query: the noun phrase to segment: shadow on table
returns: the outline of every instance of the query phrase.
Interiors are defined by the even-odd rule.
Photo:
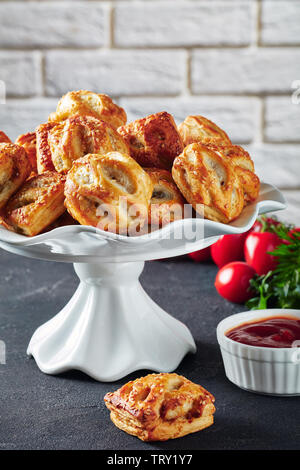
[[[199,380],[201,380],[201,371],[206,371],[205,376],[209,370],[214,376],[216,371],[222,364],[221,356],[219,353],[219,349],[216,344],[197,342],[196,341],[197,351],[194,355],[190,353],[185,356],[179,365],[175,372],[181,375],[186,375],[191,380],[195,380],[195,373],[199,372]],[[127,382],[155,372],[147,369],[141,369],[131,373],[124,377],[112,382],[99,382],[99,384],[111,384],[113,389],[116,389]],[[56,375],[57,378],[82,382],[97,382],[97,381],[79,370],[71,370],[66,372]]]

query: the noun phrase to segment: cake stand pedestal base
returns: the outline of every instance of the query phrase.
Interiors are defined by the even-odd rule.
[[[187,352],[196,352],[196,347],[192,335],[185,325],[162,310],[146,293],[139,282],[139,278],[144,266],[144,262],[129,262],[127,263],[107,263],[97,264],[75,263],[74,268],[80,279],[80,284],[70,301],[55,317],[36,330],[28,346],[27,354],[32,355],[41,371],[48,374],[57,374],[72,369],[80,370],[99,381],[113,381],[123,377],[132,372],[141,369],[148,369],[160,372],[169,372],[175,370]]]

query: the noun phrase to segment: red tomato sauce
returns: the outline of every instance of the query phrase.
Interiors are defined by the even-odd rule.
[[[253,346],[276,348],[288,348],[293,347],[292,343],[297,340],[300,340],[300,319],[293,317],[272,317],[270,318],[264,319],[252,322],[245,323],[227,331],[225,335],[229,338],[237,342]]]

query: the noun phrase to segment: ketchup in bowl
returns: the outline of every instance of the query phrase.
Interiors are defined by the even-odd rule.
[[[275,348],[289,348],[293,347],[293,342],[300,339],[300,319],[293,317],[271,317],[269,318],[245,323],[238,326],[227,331],[225,335],[232,340],[244,344],[253,346]]]

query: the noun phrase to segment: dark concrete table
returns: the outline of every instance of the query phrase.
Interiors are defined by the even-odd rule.
[[[221,449],[296,449],[300,447],[300,399],[296,397],[290,398],[267,397],[242,391],[226,379],[215,334],[216,325],[223,318],[242,309],[221,299],[214,290],[213,282],[217,268],[210,264],[196,264],[185,259],[147,263],[142,278],[142,283],[153,299],[167,311],[185,322],[191,330],[197,344],[197,354],[185,357],[177,372],[202,385],[216,396],[215,425],[203,431],[174,441],[162,443],[145,443],[117,429],[111,422],[103,400],[104,394],[117,388],[128,380],[144,375],[149,371],[139,371],[115,383],[99,383],[79,372],[74,371],[58,376],[47,376],[40,372],[33,359],[26,356],[27,345],[34,330],[60,310],[75,291],[78,281],[71,265],[33,260],[6,253],[0,250],[0,339],[5,341],[7,350],[7,364],[0,367],[0,449],[158,449],[162,450]]]

